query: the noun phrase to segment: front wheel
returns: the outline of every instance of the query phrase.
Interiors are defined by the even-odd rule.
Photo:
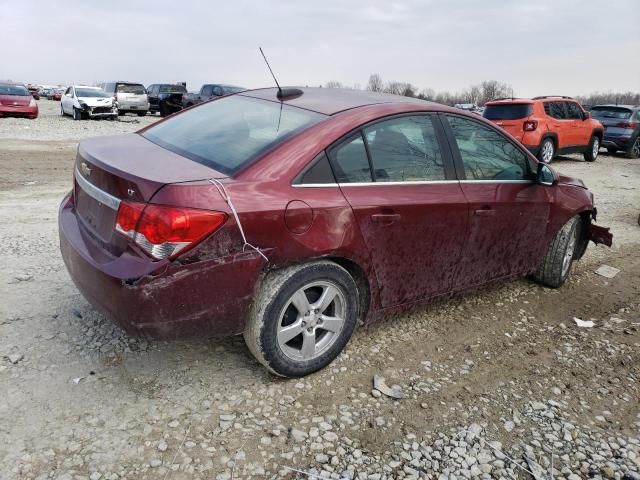
[[[600,139],[595,135],[591,137],[587,150],[584,153],[584,158],[586,162],[591,162],[595,161],[598,155],[600,147]]]
[[[635,140],[631,147],[628,148],[625,152],[625,157],[627,158],[636,159],[640,158],[640,134]]]
[[[537,156],[539,160],[547,164],[551,162],[555,155],[555,148],[553,140],[549,138],[543,140],[541,145]]]
[[[354,280],[346,270],[333,262],[322,261],[313,263],[293,266],[269,274],[265,279],[255,300],[244,335],[245,342],[256,359],[275,374],[286,377],[301,377],[323,368],[334,360],[346,345],[356,326],[358,314],[358,291]]]
[[[82,114],[80,110],[74,107],[73,110],[73,119],[76,120],[81,120],[82,118]]]
[[[539,283],[552,288],[557,288],[564,284],[569,275],[581,234],[581,221],[579,216],[575,216],[566,223],[556,235],[548,249],[539,268],[534,275],[534,279]]]

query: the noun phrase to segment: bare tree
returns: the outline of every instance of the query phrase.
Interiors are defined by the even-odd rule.
[[[480,86],[481,92],[479,103],[482,104],[497,98],[511,96],[513,95],[513,91],[512,87],[504,83],[501,83],[495,80],[490,80],[481,82]]]
[[[331,81],[330,81],[325,84],[325,88],[343,88],[343,84],[342,83],[338,81],[333,80]]]
[[[370,91],[376,92],[380,92],[383,91],[383,82],[381,76],[378,74],[373,74],[371,75],[370,75],[368,83],[366,89]]]

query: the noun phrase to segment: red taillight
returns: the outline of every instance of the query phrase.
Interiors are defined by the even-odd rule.
[[[627,129],[635,129],[638,125],[638,123],[632,122],[620,122],[616,124],[615,127]]]
[[[227,215],[221,212],[156,205],[134,202],[122,201],[118,210],[116,221],[116,231],[131,239],[153,257],[157,259],[170,258],[191,247],[216,230],[226,221]]]
[[[526,132],[531,131],[535,131],[537,128],[538,122],[534,120],[528,120],[524,122],[523,127],[524,131]]]

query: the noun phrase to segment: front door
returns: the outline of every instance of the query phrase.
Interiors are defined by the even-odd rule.
[[[467,203],[455,174],[448,152],[442,148],[444,137],[436,115],[413,115],[389,118],[366,127],[329,151],[329,155],[341,189],[352,208],[371,257],[380,289],[381,306],[386,307],[414,301],[449,291],[465,240],[468,220]]]
[[[533,181],[533,168],[523,150],[496,129],[474,120],[453,115],[446,115],[450,139],[464,195],[469,203],[469,233],[453,288],[459,290],[481,285],[493,279],[528,273],[536,269],[542,257],[545,246],[544,240],[552,198],[552,188],[540,185]]]

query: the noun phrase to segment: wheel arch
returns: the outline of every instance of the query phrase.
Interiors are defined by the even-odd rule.
[[[543,134],[540,141],[540,147],[541,147],[544,140],[548,139],[548,138],[552,140],[554,145],[554,149],[557,154],[557,152],[559,147],[558,138],[557,134],[555,132],[549,131]]]

